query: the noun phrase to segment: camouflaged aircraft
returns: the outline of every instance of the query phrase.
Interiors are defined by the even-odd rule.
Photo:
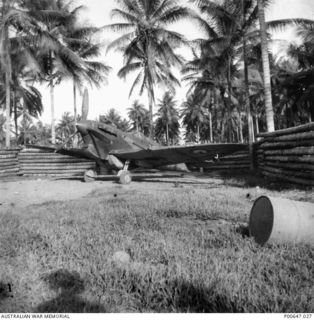
[[[248,145],[242,144],[200,144],[185,146],[162,146],[141,134],[137,133],[127,133],[122,131],[111,125],[93,121],[84,121],[76,125],[77,131],[81,136],[84,144],[84,148],[74,148],[68,149],[63,147],[55,150],[57,153],[94,160],[98,164],[98,169],[102,167],[108,170],[114,170],[118,172],[119,179],[122,184],[127,184],[131,182],[132,176],[129,170],[137,168],[150,169],[157,169],[161,167],[182,163],[189,164],[201,163],[215,158],[225,156],[246,149]],[[89,181],[94,179],[98,176],[96,171],[88,170],[84,176],[85,181]]]

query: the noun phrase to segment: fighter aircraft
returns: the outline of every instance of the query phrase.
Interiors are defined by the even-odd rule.
[[[247,145],[243,144],[202,144],[187,146],[162,146],[144,136],[145,135],[124,132],[111,125],[93,121],[86,120],[76,125],[77,131],[81,136],[84,144],[84,148],[74,148],[68,149],[63,147],[55,149],[57,153],[95,160],[98,166],[117,171],[121,184],[127,184],[131,182],[131,175],[129,170],[137,168],[151,169],[181,163],[192,164],[199,163],[234,153],[234,152],[247,149]],[[84,174],[85,181],[93,179],[97,176],[97,173],[90,170]]]

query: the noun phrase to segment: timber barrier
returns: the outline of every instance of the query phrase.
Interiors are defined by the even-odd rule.
[[[96,163],[93,161],[66,155],[62,155],[57,153],[46,152],[42,150],[38,149],[24,149],[18,154],[19,168],[20,168],[19,173],[21,175],[37,175],[60,176],[83,176],[84,172],[89,169],[95,169]]]
[[[18,156],[20,149],[3,149],[1,150],[0,151],[0,178],[5,177],[17,175],[18,171],[19,171]]]
[[[314,122],[299,126],[267,133],[264,133],[257,135],[263,139],[257,143],[256,146],[257,165],[259,170],[264,176],[285,182],[309,186],[314,186]]]
[[[96,169],[96,162],[80,158],[48,152],[44,150],[34,149],[4,149],[0,151],[0,178],[21,175],[51,176],[57,177],[64,176],[83,176],[85,171],[89,169]]]

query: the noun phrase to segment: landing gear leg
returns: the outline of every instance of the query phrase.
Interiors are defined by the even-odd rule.
[[[127,160],[124,165],[123,169],[118,172],[119,182],[122,184],[130,184],[132,180],[130,172],[128,171],[128,167],[130,163],[131,162]]]

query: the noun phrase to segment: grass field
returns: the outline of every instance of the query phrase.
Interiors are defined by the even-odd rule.
[[[255,188],[243,185],[234,179],[222,184],[188,184],[155,182],[144,185],[137,181],[129,186],[122,186],[112,183],[102,190],[94,191],[86,198],[63,202],[52,202],[21,208],[13,208],[0,213],[0,311],[5,312],[314,312],[314,248],[306,245],[267,245],[260,248],[247,234],[246,229],[250,210],[253,203],[248,194],[253,198],[257,196]],[[314,202],[313,190],[305,191],[290,190],[278,191],[262,189],[258,193]],[[119,261],[116,257],[121,250],[130,256],[130,262]]]

